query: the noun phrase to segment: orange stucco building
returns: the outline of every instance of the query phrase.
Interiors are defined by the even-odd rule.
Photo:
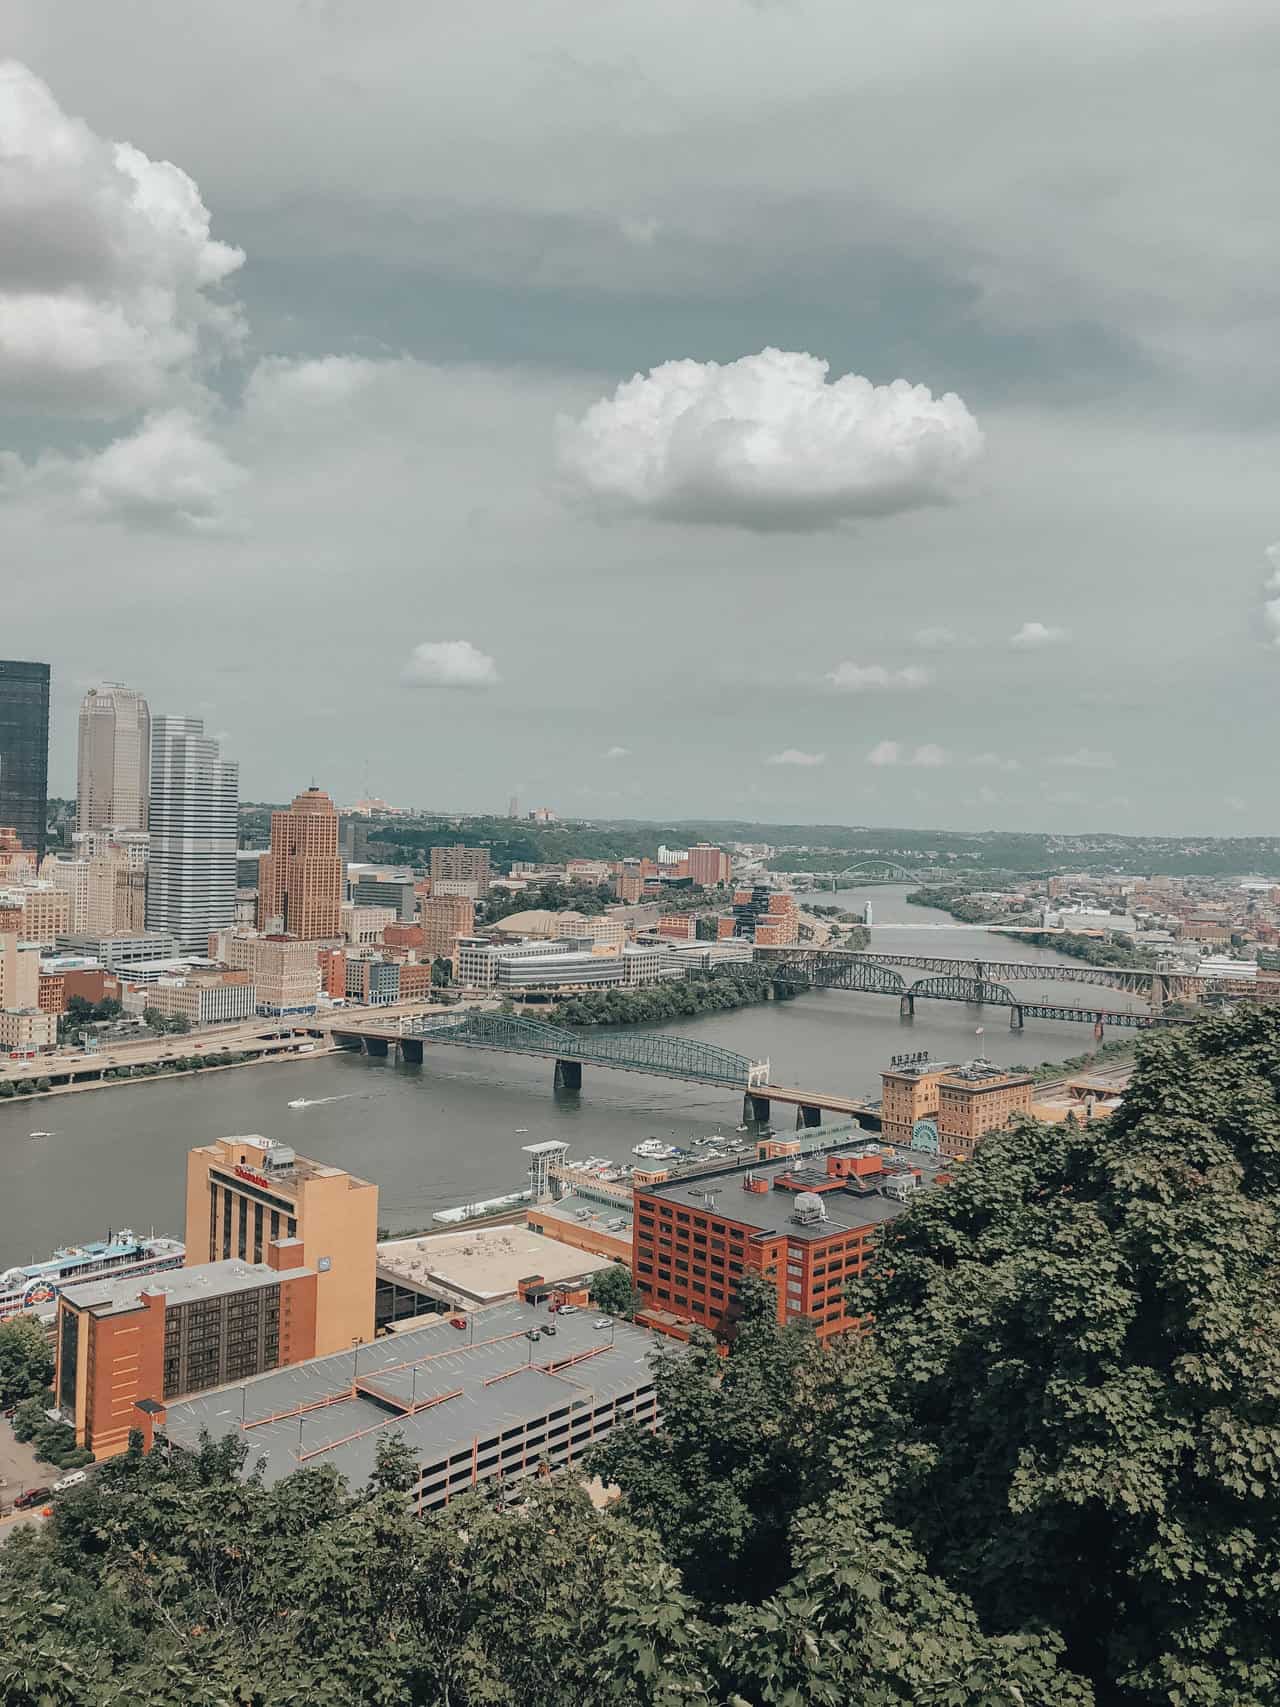
[[[373,1339],[378,1187],[343,1170],[297,1155],[291,1147],[257,1136],[223,1138],[189,1152],[185,1241],[188,1261],[196,1263],[231,1259],[261,1263],[275,1240],[298,1240],[302,1265],[316,1273],[316,1319],[314,1355],[324,1356]]]

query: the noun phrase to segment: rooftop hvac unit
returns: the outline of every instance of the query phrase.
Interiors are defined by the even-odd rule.
[[[906,1202],[913,1196],[918,1187],[918,1181],[913,1172],[889,1177],[881,1187],[884,1195],[901,1202]]]
[[[264,1170],[273,1171],[282,1171],[293,1168],[296,1162],[296,1152],[292,1146],[272,1141],[265,1150],[263,1161]]]
[[[802,1225],[825,1223],[827,1219],[826,1207],[821,1197],[816,1193],[800,1192],[795,1199],[792,1220]]]

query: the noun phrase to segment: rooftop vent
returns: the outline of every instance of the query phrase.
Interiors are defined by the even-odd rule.
[[[827,1214],[825,1205],[821,1197],[815,1193],[800,1192],[795,1199],[792,1220],[802,1225],[812,1225],[826,1222]]]

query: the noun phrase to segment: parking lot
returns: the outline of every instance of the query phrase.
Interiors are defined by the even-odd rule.
[[[54,1466],[38,1461],[31,1446],[16,1441],[9,1420],[0,1416],[0,1517],[11,1513],[14,1499],[26,1488],[37,1486],[49,1486],[63,1473]]]

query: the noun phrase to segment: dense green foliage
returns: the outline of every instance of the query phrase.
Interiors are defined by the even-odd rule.
[[[143,1021],[148,1028],[158,1034],[185,1034],[191,1030],[190,1022],[186,1015],[180,1014],[165,1016],[160,1010],[149,1007],[143,1011]]]
[[[712,1012],[728,1011],[770,999],[774,992],[774,982],[767,969],[746,962],[726,964],[717,970],[688,975],[685,979],[626,989],[617,987],[587,992],[563,1001],[557,1005],[556,1016],[561,1023],[576,1025],[636,1024],[660,1022]],[[789,993],[785,987],[778,987],[778,999],[786,999]]]
[[[1020,940],[1039,946],[1050,946],[1058,952],[1094,966],[1149,970],[1155,966],[1155,956],[1148,951],[1136,949],[1122,938],[1112,935],[1101,939],[1074,932],[1029,934]]]
[[[1044,1062],[1034,1065],[1018,1064],[1010,1066],[1009,1071],[1029,1074],[1039,1083],[1055,1080],[1073,1074],[1089,1071],[1105,1062],[1115,1062],[1133,1057],[1135,1046],[1132,1038],[1103,1041],[1088,1051],[1054,1062]]]
[[[945,911],[959,922],[975,924],[998,920],[1003,917],[1003,911],[987,901],[970,896],[959,886],[926,886],[911,891],[906,897],[908,903]]]
[[[492,892],[475,906],[476,926],[494,924],[511,915],[531,910],[575,911],[587,916],[601,915],[610,906],[616,904],[608,892],[598,886],[549,882],[513,894],[501,890]]]
[[[0,1409],[6,1409],[24,1400],[44,1393],[53,1382],[55,1363],[51,1342],[41,1323],[29,1317],[16,1317],[0,1323]]]
[[[590,1292],[591,1299],[598,1308],[610,1315],[630,1319],[639,1303],[639,1294],[634,1290],[630,1268],[621,1263],[613,1263],[608,1267],[600,1270],[592,1277]]]
[[[38,1458],[61,1469],[69,1469],[92,1462],[92,1453],[76,1445],[74,1429],[67,1423],[55,1419],[48,1414],[54,1404],[54,1392],[46,1389],[23,1399],[17,1406],[12,1423],[14,1435],[19,1442],[30,1443]]]
[[[54,1523],[0,1547],[0,1699],[17,1707],[215,1706],[575,1707],[580,1702],[745,1707],[1276,1707],[1280,1678],[1280,1014],[1247,1007],[1180,1031],[1147,1036],[1124,1106],[1100,1127],[1019,1125],[989,1137],[949,1186],[923,1196],[886,1227],[877,1260],[850,1300],[876,1330],[822,1349],[805,1324],[780,1325],[770,1284],[743,1282],[736,1342],[726,1360],[705,1336],[658,1357],[662,1432],[619,1431],[601,1442],[589,1466],[622,1493],[600,1514],[566,1481],[470,1497],[419,1521],[404,1508],[411,1467],[393,1439],[381,1453],[373,1491],[353,1498],[327,1470],[302,1470],[271,1488],[243,1480],[236,1446],[113,1461],[57,1505]]]

